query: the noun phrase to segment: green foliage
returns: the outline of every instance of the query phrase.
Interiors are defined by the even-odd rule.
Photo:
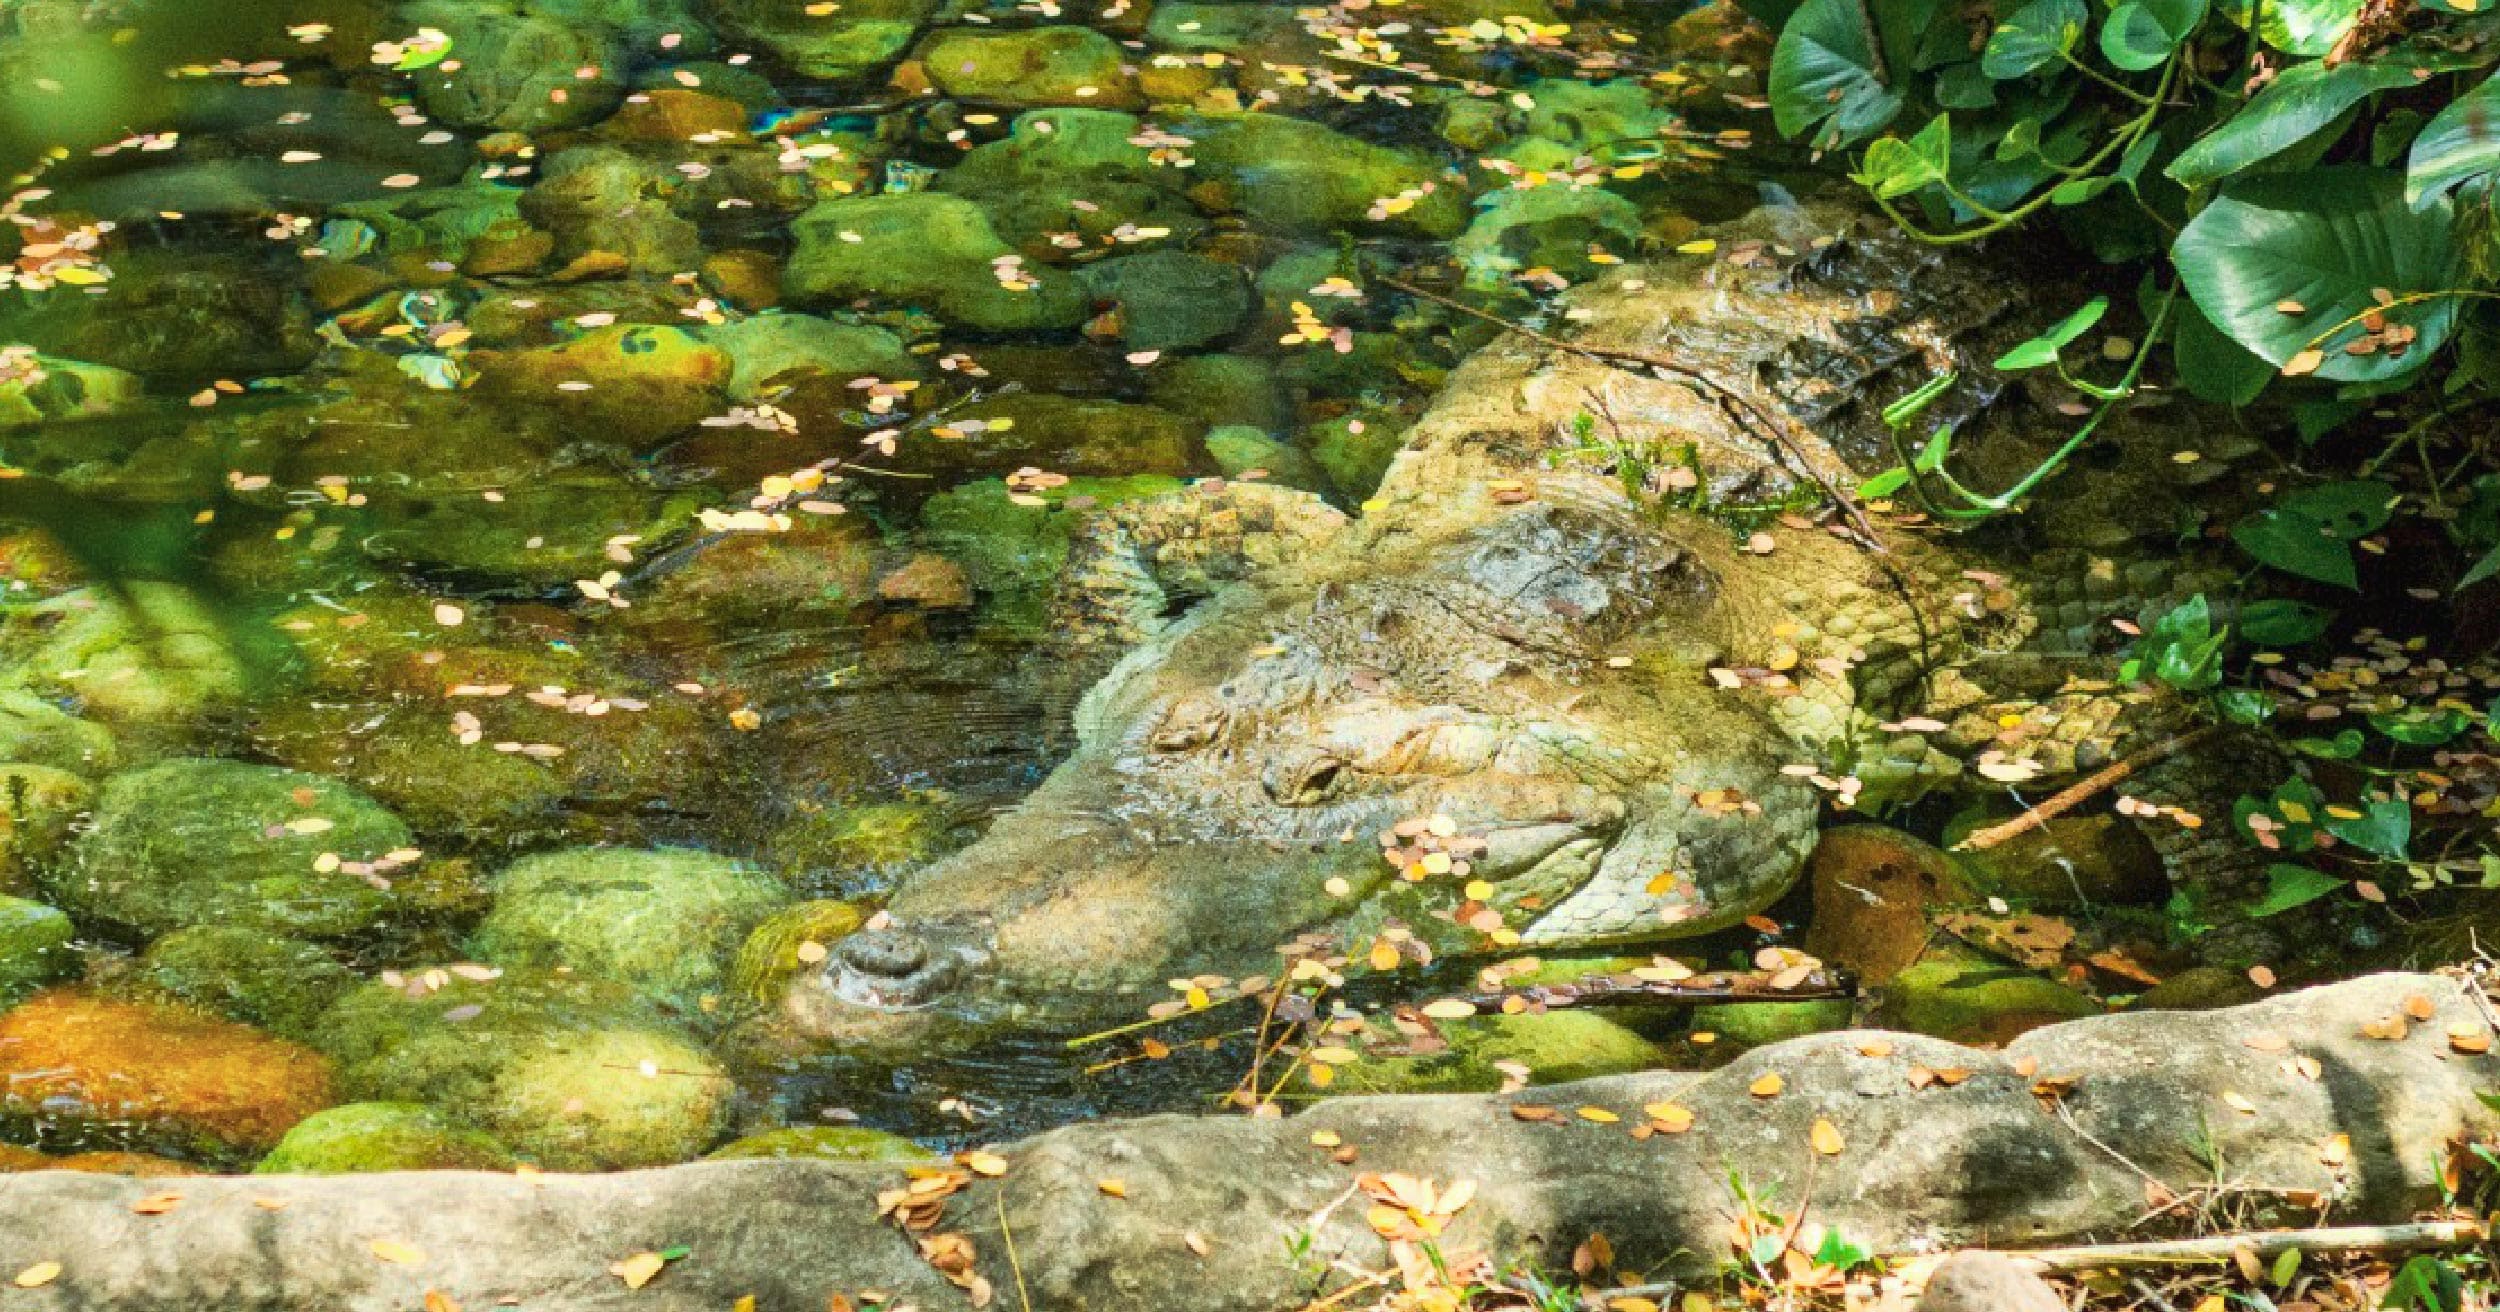
[[[2397,498],[2392,486],[2367,479],[2327,484],[2295,493],[2276,505],[2243,519],[2232,530],[2232,539],[2261,563],[2300,577],[2357,590],[2357,569],[2351,543],[2386,526]]]
[[[2229,627],[2215,628],[2208,598],[2201,594],[2164,614],[2144,633],[2121,668],[2121,677],[2129,682],[2154,680],[2183,692],[2202,692],[2216,688],[2222,679],[2221,652],[2230,635]]]

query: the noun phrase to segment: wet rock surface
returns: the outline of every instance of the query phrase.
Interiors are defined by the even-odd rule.
[[[1663,1275],[1715,1271],[1724,1237],[1724,1161],[1748,1160],[1753,1188],[1781,1187],[1876,1251],[1974,1244],[2016,1248],[2092,1238],[2130,1228],[2142,1210],[2143,1176],[2193,1183],[2215,1150],[2280,1187],[2334,1199],[2339,1219],[2394,1221],[2438,1196],[2434,1165],[2451,1137],[2500,1129],[2471,1093],[2492,1078],[2491,1058],[2451,1052],[2448,1027],[2482,1028],[2482,1012],[2444,977],[2373,976],[2223,1012],[2105,1018],[2054,1026],[1993,1054],[1913,1036],[1847,1032],[1776,1043],[1710,1076],[1635,1074],[1510,1095],[1346,1098],[1286,1120],[1168,1117],[1070,1127],[996,1149],[1006,1168],[949,1204],[991,1281],[1013,1287],[998,1224],[1002,1205],[1035,1307],[1094,1307],[1147,1287],[1179,1306],[1251,1310],[1301,1307],[1300,1277],[1275,1257],[1276,1237],[1310,1223],[1319,1250],[1377,1266],[1383,1243],[1362,1218],[1327,1206],[1361,1170],[1476,1187],[1439,1242],[1562,1263],[1593,1232]],[[780,1160],[706,1163],[656,1172],[526,1179],[478,1173],[186,1181],[181,1208],[134,1225],[126,1210],[149,1184],[61,1172],[0,1180],[0,1261],[60,1260],[56,1283],[18,1296],[29,1307],[192,1308],[205,1296],[356,1309],[402,1307],[434,1288],[466,1302],[512,1296],[553,1307],[613,1306],[630,1297],[604,1271],[623,1254],[685,1244],[693,1254],[632,1298],[635,1306],[713,1307],[745,1295],[801,1307],[870,1287],[935,1304],[954,1297],[901,1233],[875,1220],[874,1193],[900,1182],[896,1165]],[[1684,1133],[1629,1137],[1651,1103],[1690,1111]],[[1521,1119],[1520,1105],[1613,1108],[1623,1120]],[[1318,1129],[1361,1147],[1360,1167],[1338,1166],[1310,1143]],[[2361,1033],[2408,1008],[2432,1013],[2400,1040]],[[1829,1122],[1843,1146],[1819,1159],[1806,1146],[1814,1123]],[[377,1234],[417,1251],[406,1264],[369,1260]],[[2319,1145],[2340,1134],[2352,1145],[2338,1166],[2322,1162]],[[2043,1078],[2060,1086],[2057,1114],[2031,1090]],[[1969,1072],[1950,1085],[1915,1074],[1950,1068]],[[1770,1073],[1784,1077],[1775,1095],[1753,1092]],[[2129,1144],[2122,1164],[2093,1142]],[[285,1197],[274,1213],[253,1198]]]

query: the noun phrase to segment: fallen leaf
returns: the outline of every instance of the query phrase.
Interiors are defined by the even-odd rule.
[[[1656,1102],[1644,1105],[1643,1111],[1652,1118],[1652,1122],[1663,1132],[1670,1134],[1681,1134],[1690,1129],[1695,1120],[1695,1115],[1690,1109],[1679,1104],[1664,1102]]]
[[[454,1299],[438,1290],[428,1289],[423,1296],[423,1304],[424,1312],[462,1312],[461,1305]]]
[[[1863,1057],[1878,1059],[1889,1057],[1894,1053],[1895,1047],[1891,1042],[1884,1040],[1875,1040],[1859,1044],[1856,1050]]]
[[[2321,1163],[2331,1168],[2339,1168],[2347,1163],[2350,1157],[2351,1145],[2349,1135],[2338,1134],[2331,1137],[2320,1147],[2318,1158]]]
[[[1598,1106],[1584,1106],[1578,1109],[1577,1114],[1581,1119],[1600,1124],[1610,1124],[1619,1122],[1621,1117],[1613,1111]]]
[[[2255,1104],[2245,1097],[2235,1092],[2225,1091],[2222,1096],[2227,1105],[2246,1115],[2256,1115],[2258,1110]]]
[[[181,1205],[183,1197],[180,1193],[164,1192],[142,1197],[131,1204],[131,1211],[140,1215],[160,1215],[171,1212]]]
[[[17,1287],[29,1289],[40,1287],[50,1283],[62,1273],[62,1263],[47,1260],[30,1265],[16,1275],[13,1282]]]
[[[2437,1013],[2436,1004],[2425,995],[2417,993],[2406,996],[2402,1004],[2402,1009],[2407,1016],[2416,1021],[2428,1021],[2434,1019]]]
[[[422,1250],[413,1245],[401,1241],[384,1238],[377,1238],[370,1241],[371,1252],[382,1261],[398,1264],[415,1264],[423,1262],[426,1256]]]
[[[1101,1193],[1109,1197],[1124,1199],[1128,1196],[1126,1182],[1117,1178],[1105,1178],[1098,1181],[1098,1188]]]
[[[989,1152],[974,1150],[959,1155],[958,1159],[964,1166],[975,1174],[990,1177],[1004,1176],[1009,1166],[1005,1158]]]
[[[666,1266],[666,1260],[657,1252],[645,1251],[634,1254],[611,1265],[609,1270],[631,1290],[640,1290]]]
[[[1758,1098],[1771,1098],[1779,1095],[1784,1090],[1784,1079],[1776,1071],[1760,1076],[1747,1087],[1751,1095]]]
[[[1813,1123],[1810,1132],[1810,1141],[1816,1152],[1826,1156],[1837,1156],[1845,1149],[1845,1142],[1839,1129],[1829,1119],[1819,1118]]]
[[[2460,1022],[2449,1027],[2448,1038],[2451,1048],[2460,1053],[2470,1055],[2479,1055],[2489,1052],[2494,1044],[2491,1034],[2474,1022]]]
[[[1476,1006],[1461,999],[1445,998],[1427,1004],[1421,1008],[1421,1013],[1429,1018],[1447,1020],[1462,1019],[1476,1014]]]

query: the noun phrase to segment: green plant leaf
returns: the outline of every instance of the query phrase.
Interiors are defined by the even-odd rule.
[[[2158,67],[2203,22],[2207,11],[2207,0],[2120,0],[2103,24],[2099,36],[2101,52],[2110,63],[2125,71],[2138,72]]]
[[[2054,364],[2062,348],[2070,344],[2100,321],[2108,309],[2108,297],[2096,297],[2042,333],[2010,349],[1993,362],[1993,368],[2007,371],[2032,369]]]
[[[1951,131],[1949,114],[1938,114],[1910,138],[1886,137],[1871,142],[1860,170],[1852,178],[1882,199],[1894,199],[1946,180],[1950,168]]]
[[[2460,185],[2500,170],[2500,75],[2485,80],[2444,107],[2414,139],[2406,166],[2406,200],[2417,207],[2433,203]]]
[[[2462,590],[2500,574],[2500,547],[2495,547],[2470,568],[2457,585],[2457,590]]]
[[[1776,127],[1784,136],[1797,137],[1822,124],[1812,144],[1826,151],[1848,145],[1884,127],[1899,111],[1903,98],[1878,79],[1865,16],[1855,0],[1805,0],[1784,26],[1773,50],[1768,87]]]
[[[2324,635],[2334,612],[2312,604],[2282,599],[2266,599],[2249,604],[2238,612],[2237,623],[2241,635],[2252,644],[2269,647],[2297,646]]]
[[[2331,808],[2321,815],[2321,826],[2336,837],[2364,851],[2392,861],[2403,861],[2407,858],[2411,834],[2411,809],[2409,803],[2400,798],[2364,802],[2360,808]],[[2360,810],[2359,816],[2338,816],[2336,810]]]
[[[2231,185],[2184,228],[2173,246],[2173,260],[2197,307],[2235,342],[2278,368],[2314,347],[2323,352],[2314,371],[2319,378],[2349,382],[2395,378],[2420,368],[2448,337],[2456,321],[2456,299],[2443,295],[2385,310],[2387,319],[2411,326],[2419,335],[2401,357],[2385,350],[2354,356],[2342,348],[2362,337],[2361,316],[2380,307],[2379,292],[2396,297],[2449,291],[2464,277],[2462,254],[2452,238],[2453,208],[2443,201],[2416,211],[2403,202],[2400,180],[2364,166],[2244,179]]]
[[[1905,488],[1909,482],[1912,473],[1906,466],[1896,466],[1862,481],[1855,491],[1856,497],[1863,501],[1871,501],[1889,497]]]
[[[2217,8],[2231,21],[2245,29],[2253,26],[2260,39],[2275,49],[2303,57],[2328,55],[2357,20],[2363,0],[2221,0]]]
[[[2298,576],[2358,591],[2357,571],[2350,546],[2314,520],[2279,508],[2268,508],[2242,519],[2231,529],[2231,538],[2260,562]]]
[[[2332,760],[2348,760],[2357,757],[2366,745],[2366,739],[2358,729],[2347,728],[2338,732],[2333,739],[2306,737],[2292,740],[2291,745],[2294,749],[2317,759]]]
[[[2451,707],[2412,707],[2400,712],[2374,714],[2369,717],[2371,726],[2389,739],[2412,746],[2437,746],[2453,740],[2468,728],[2472,722],[2465,712]]]
[[[2001,81],[2030,75],[2072,50],[2079,40],[2090,16],[2083,0],[2030,0],[1996,27],[1983,51],[1981,67],[1989,77]]]
[[[2426,75],[2420,68],[2392,63],[2346,63],[2332,67],[2312,61],[2285,70],[2217,128],[2194,143],[2166,168],[2167,175],[2185,186],[2203,186],[2226,178],[2305,140],[2375,91],[2417,85]]]
[[[2274,863],[2267,866],[2268,890],[2242,907],[2242,915],[2252,919],[2268,917],[2305,904],[2342,889],[2345,882],[2326,873],[2290,863]]]
[[[2223,405],[2244,406],[2253,401],[2275,377],[2276,369],[2220,331],[2191,300],[2184,297],[2176,308],[2173,344],[2175,368],[2189,391],[2201,399]]]
[[[2226,721],[2246,726],[2257,726],[2271,717],[2274,707],[2273,700],[2260,690],[2249,688],[2226,688],[2215,690],[2214,703]]]

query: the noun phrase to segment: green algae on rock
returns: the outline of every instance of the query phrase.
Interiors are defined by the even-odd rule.
[[[1068,559],[1074,531],[1073,513],[1059,507],[1078,497],[1102,507],[1176,490],[1182,484],[1168,477],[1073,479],[1065,486],[1043,494],[1043,506],[1017,502],[1002,482],[989,480],[962,484],[927,500],[921,512],[923,534],[932,546],[963,564],[983,597],[981,617],[1005,632],[1033,635],[1047,627],[1046,595]]]
[[[857,907],[845,901],[826,899],[797,903],[764,919],[740,946],[730,972],[730,992],[741,1003],[767,1007],[777,1000],[792,975],[824,961],[831,945],[859,929],[866,919]]]
[[[360,1102],[339,1105],[315,1114],[296,1124],[253,1168],[253,1174],[343,1174],[419,1170],[508,1170],[517,1162],[511,1152],[485,1133],[461,1125],[438,1109],[421,1104],[398,1102]]]
[[[1935,948],[1892,979],[1886,998],[1876,1013],[1877,1020],[1913,1032],[1967,1044],[2000,1045],[2029,1030],[2057,1022],[2102,1014],[2103,1008],[2087,996],[2031,972],[1959,946]]]
[[[1330,1094],[1487,1092],[1510,1086],[1520,1070],[1531,1083],[1548,1084],[1665,1068],[1671,1064],[1666,1049],[1617,1020],[1590,1011],[1556,1010],[1534,1015],[1489,1015],[1434,1023],[1440,1046],[1407,1041],[1407,1053],[1392,1047],[1341,1066],[1325,1090]]]
[[[487,1133],[525,1158],[555,1170],[610,1170],[661,1165],[697,1156],[717,1136],[727,1117],[732,1091],[726,1075],[705,1050],[660,1016],[651,1002],[624,984],[536,971],[499,972],[465,964],[376,981],[346,994],[318,1026],[321,1044],[340,1062],[342,1086],[354,1098],[428,1103]]]
[[[1141,100],[1123,65],[1122,49],[1112,39],[1086,26],[1052,25],[1017,31],[989,32],[953,28],[932,35],[915,53],[931,81],[949,95],[975,102],[1011,107],[1087,105],[1107,109],[1135,107]]]
[[[89,816],[97,789],[85,777],[45,765],[0,765],[0,894],[30,892],[35,887],[36,873],[57,861],[79,824]]]
[[[76,964],[70,947],[76,931],[68,916],[55,908],[23,898],[0,896],[0,1012],[7,1009],[38,989],[68,974]]]
[[[900,58],[924,21],[938,9],[940,0],[846,0],[837,11],[827,12],[811,0],[711,0],[710,12],[724,33],[759,44],[807,77],[841,80],[854,78]]]
[[[155,940],[142,957],[134,982],[148,991],[298,1041],[310,1041],[322,1012],[359,981],[356,975],[321,946],[247,925],[213,924],[178,929]]]
[[[576,848],[524,858],[495,879],[495,905],[475,935],[474,950],[485,960],[507,966],[558,968],[631,985],[655,997],[689,1007],[725,988],[731,959],[754,926],[788,899],[778,880],[743,862],[689,849]]]
[[[927,308],[949,323],[986,332],[1072,328],[1086,317],[1086,297],[1076,277],[1060,269],[1032,267],[994,231],[978,204],[958,197],[926,191],[821,201],[790,223],[797,243],[783,274],[784,295],[801,304],[837,303],[860,297],[888,298]]]
[[[708,1160],[796,1159],[854,1162],[909,1162],[934,1160],[934,1153],[907,1138],[874,1129],[852,1126],[809,1126],[772,1130],[742,1137],[706,1155]]]
[[[327,777],[230,760],[181,758],[117,774],[105,782],[91,829],[74,842],[67,860],[42,878],[45,888],[84,923],[115,926],[151,937],[194,925],[239,925],[318,938],[349,936],[371,927],[390,908],[385,872],[416,859],[408,827],[364,793]]]

